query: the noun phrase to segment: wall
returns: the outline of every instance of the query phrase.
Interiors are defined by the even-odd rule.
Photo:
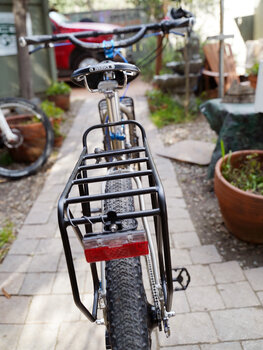
[[[33,73],[33,87],[35,94],[43,94],[52,81],[56,79],[56,70],[53,49],[42,50],[30,56],[31,58]],[[20,91],[18,77],[18,70],[17,55],[13,55],[1,56],[0,52],[0,97],[11,97],[20,95]],[[29,0],[29,11],[32,24],[32,34],[42,34],[51,33],[51,29],[48,14],[48,0]],[[12,13],[12,0],[1,0],[0,5],[0,13]],[[3,24],[3,15],[1,21]]]
[[[263,0],[260,0],[260,1],[255,11],[254,29],[254,39],[263,39]]]

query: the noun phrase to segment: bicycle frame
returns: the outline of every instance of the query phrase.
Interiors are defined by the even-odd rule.
[[[11,147],[12,143],[16,143],[17,142],[19,137],[14,133],[12,131],[9,126],[1,109],[0,110],[0,130],[5,143]]]
[[[76,84],[86,88],[90,91],[104,93],[105,99],[99,102],[99,108],[101,124],[95,125],[86,130],[83,136],[83,149],[63,192],[59,200],[58,209],[58,219],[74,300],[77,306],[90,321],[106,325],[109,336],[109,344],[106,336],[106,346],[113,346],[122,341],[130,327],[129,316],[134,318],[133,337],[137,338],[133,343],[137,348],[139,344],[150,344],[150,329],[157,325],[161,331],[163,323],[165,333],[169,336],[168,318],[176,314],[171,310],[173,291],[173,282],[178,282],[180,287],[175,290],[185,290],[191,278],[185,268],[174,269],[180,273],[173,279],[172,274],[167,213],[164,191],[151,154],[144,129],[135,119],[132,99],[125,97],[121,102],[117,93],[117,88],[123,88],[138,76],[140,70],[135,66],[128,63],[115,62],[107,60],[95,65],[90,65],[73,72],[72,77]],[[68,233],[69,226],[73,229],[84,250],[86,259],[90,264],[93,281],[93,306],[91,312],[81,301]],[[134,33],[132,36],[114,43],[115,48],[129,46],[139,41],[147,31],[161,31],[164,35],[174,28],[192,27],[194,21],[191,13],[183,10],[175,13],[175,19],[162,21],[158,23],[115,29],[114,34]],[[48,47],[53,41],[68,40],[82,49],[95,50],[102,49],[106,51],[112,49],[112,42],[97,44],[81,41],[82,37],[98,36],[102,32],[72,33],[67,35],[26,37],[20,38],[20,45],[44,44],[40,47]],[[136,257],[146,255],[146,262],[154,305],[149,304],[146,297],[140,262]],[[98,131],[103,133],[103,150],[97,147],[93,153],[88,150],[88,139],[92,133]],[[97,201],[103,202],[101,213],[99,215],[92,204]],[[104,320],[97,319],[98,308],[103,309]],[[93,193],[94,184],[100,184],[102,191]],[[100,231],[93,231],[96,223],[104,224]],[[132,309],[135,305],[140,314],[135,318]],[[104,170],[104,175],[92,174],[94,170]],[[96,262],[100,262],[101,272],[100,281]],[[148,218],[152,219],[154,229],[150,229]],[[187,284],[183,284],[183,271],[187,277]],[[126,310],[124,315],[119,307],[120,302]],[[142,330],[141,334],[135,335],[139,326]],[[120,331],[122,327],[124,332],[116,332],[116,323]],[[129,314],[125,321],[120,317]],[[157,249],[157,255],[154,248],[154,238]],[[105,267],[106,265],[107,287],[106,289]],[[73,194],[76,188],[79,194]],[[127,134],[125,126],[130,130]],[[112,255],[107,256],[109,250]],[[125,307],[127,301],[131,303]],[[138,222],[144,227],[141,229]]]

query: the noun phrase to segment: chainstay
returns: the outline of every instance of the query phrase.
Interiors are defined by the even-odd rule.
[[[152,267],[152,263],[150,255],[147,255],[146,257],[147,267],[151,288],[153,299],[154,305],[156,312],[158,327],[161,332],[162,328],[162,319],[160,306],[159,301],[159,292],[156,286],[156,282],[154,276],[153,270]]]

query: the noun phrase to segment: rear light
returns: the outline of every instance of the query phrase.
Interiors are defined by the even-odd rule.
[[[107,234],[102,234],[95,236],[85,236],[83,240],[84,247],[86,259],[88,263],[95,262],[134,257],[144,255],[148,255],[149,251],[145,231],[128,231],[126,232],[119,232]]]

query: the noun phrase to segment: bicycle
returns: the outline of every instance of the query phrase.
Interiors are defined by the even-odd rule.
[[[135,119],[133,100],[128,97],[119,98],[118,90],[124,87],[138,76],[139,70],[135,65],[107,60],[100,63],[73,71],[72,78],[77,84],[85,87],[91,92],[99,92],[104,94],[105,98],[99,102],[100,123],[89,128],[85,131],[82,139],[83,149],[58,203],[58,219],[74,300],[77,306],[91,322],[106,325],[106,349],[120,350],[142,350],[151,348],[151,332],[156,326],[170,336],[169,318],[176,314],[171,310],[173,291],[185,290],[190,282],[190,275],[185,268],[172,269],[171,263],[167,212],[164,191],[150,151],[144,128]],[[84,42],[78,39],[96,35],[136,33],[114,44],[116,48],[129,46],[141,39],[147,31],[159,30],[167,34],[173,28],[191,26],[194,17],[188,12],[184,11],[174,20],[138,26],[126,27],[109,32],[93,32],[28,37],[20,39],[22,44],[40,44],[45,47],[58,40],[69,40],[76,45],[86,49],[96,50],[106,48],[112,50],[112,42],[103,44]],[[87,261],[90,265],[93,282],[93,291],[94,297],[92,311],[87,310],[80,297],[68,233],[69,228],[73,229],[83,248]],[[146,265],[152,295],[146,295],[140,257],[145,255]],[[92,134],[101,135],[100,147],[95,148],[94,153],[88,150],[88,141]],[[102,225],[101,231],[96,229],[96,224]],[[101,209],[96,207],[102,201]],[[100,272],[96,264],[100,262]],[[102,310],[102,318],[97,317]],[[98,193],[98,184],[102,189]]]
[[[31,102],[21,98],[2,98],[0,101],[0,176],[15,180],[35,173],[47,160],[52,150],[53,144],[53,131],[52,126],[48,118],[41,109]]]

